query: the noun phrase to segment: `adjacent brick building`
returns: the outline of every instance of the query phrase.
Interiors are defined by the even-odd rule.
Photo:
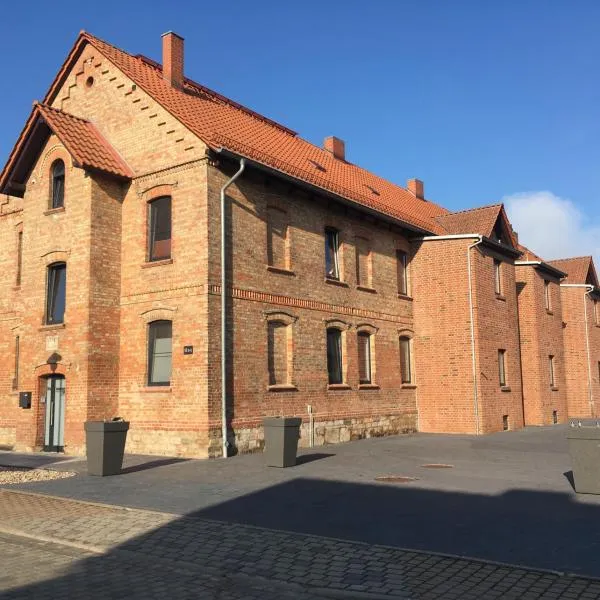
[[[82,32],[42,103],[36,103],[0,177],[0,351],[6,369],[0,381],[0,446],[23,450],[40,449],[84,452],[84,421],[122,416],[131,422],[128,451],[201,457],[262,448],[262,417],[274,415],[303,416],[301,444],[320,444],[411,431],[480,433],[563,420],[570,386],[562,362],[576,342],[560,347],[561,305],[567,292],[557,293],[561,267],[525,262],[501,204],[454,214],[425,198],[423,183],[413,178],[402,188],[347,162],[343,141],[330,136],[319,149],[294,132],[184,77],[183,40],[173,33],[163,35],[163,64],[127,53]],[[550,332],[536,308],[543,278],[551,278],[554,316]],[[543,352],[555,357],[555,389],[546,395]],[[597,348],[598,329],[591,329],[589,348]],[[585,297],[589,303],[597,296],[597,287]],[[226,336],[221,335],[223,299]]]

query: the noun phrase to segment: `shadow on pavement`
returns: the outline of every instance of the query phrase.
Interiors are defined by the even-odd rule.
[[[188,461],[191,459],[173,458],[168,458],[164,459],[153,460],[135,465],[130,466],[122,468],[121,475],[136,472],[142,471],[159,467]]]
[[[571,470],[564,473],[563,474],[567,480],[574,491],[576,491],[573,473],[573,471]]]
[[[300,465],[327,458],[335,456],[335,454],[331,453],[314,453],[312,454],[303,454],[297,456],[296,465]]]
[[[145,535],[130,540],[104,555],[83,560],[60,578],[4,593],[0,598],[67,597],[104,598],[116,594],[130,598],[152,598],[164,593],[173,598],[288,598],[281,590],[269,594],[274,581],[287,581],[317,586],[382,586],[382,581],[413,599],[433,592],[433,584],[455,590],[464,584],[477,569],[486,568],[490,574],[471,583],[477,586],[495,585],[494,573],[499,573],[497,584],[507,578],[507,570],[494,565],[474,568],[464,561],[405,552],[402,548],[451,554],[600,577],[600,506],[581,503],[567,494],[519,490],[493,496],[413,488],[408,484],[361,484],[304,478],[292,480],[182,517]],[[579,580],[551,574],[520,574],[565,589]],[[246,576],[266,578],[255,596],[256,579],[239,579]],[[506,591],[501,598],[521,598]],[[368,544],[386,545],[391,548],[374,548]],[[483,598],[490,590],[481,588]]]

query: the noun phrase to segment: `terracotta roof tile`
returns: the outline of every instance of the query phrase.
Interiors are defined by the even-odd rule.
[[[547,262],[542,258],[523,245],[519,244],[518,249],[524,254],[520,260],[524,261],[543,262]]]
[[[576,257],[564,259],[560,259],[549,261],[549,264],[568,274],[564,282],[570,284],[586,284],[591,270],[593,285],[598,285],[598,281],[592,257],[590,256],[583,257]]]
[[[225,149],[372,209],[400,221],[431,233],[444,233],[443,228],[435,221],[435,217],[449,212],[437,204],[419,199],[407,190],[348,162],[334,158],[329,152],[302,139],[292,131],[186,78],[183,91],[173,87],[163,79],[160,65],[143,57],[131,55],[87,33],[82,33],[81,38],[92,44],[126,75],[214,150]],[[46,102],[51,101],[52,89]]]
[[[443,227],[448,234],[465,234],[476,233],[490,238],[502,207],[501,203],[468,210],[450,213],[436,217],[436,221]]]
[[[36,107],[42,117],[63,143],[77,164],[84,168],[88,168],[101,171],[127,179],[133,176],[131,170],[110,144],[106,141],[91,122],[74,116],[62,111],[39,103]]]

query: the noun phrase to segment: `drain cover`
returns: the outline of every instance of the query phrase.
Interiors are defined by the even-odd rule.
[[[441,469],[452,468],[455,466],[450,464],[436,463],[429,463],[431,464],[426,464],[420,465],[424,468],[437,469]]]
[[[419,479],[415,477],[406,476],[388,475],[379,476],[375,477],[375,481],[387,482],[392,483],[410,483]]]

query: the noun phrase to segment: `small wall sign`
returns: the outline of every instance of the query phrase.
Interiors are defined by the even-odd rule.
[[[191,345],[187,345],[189,346],[184,346],[183,351],[184,355],[192,355],[193,353],[193,346]]]

